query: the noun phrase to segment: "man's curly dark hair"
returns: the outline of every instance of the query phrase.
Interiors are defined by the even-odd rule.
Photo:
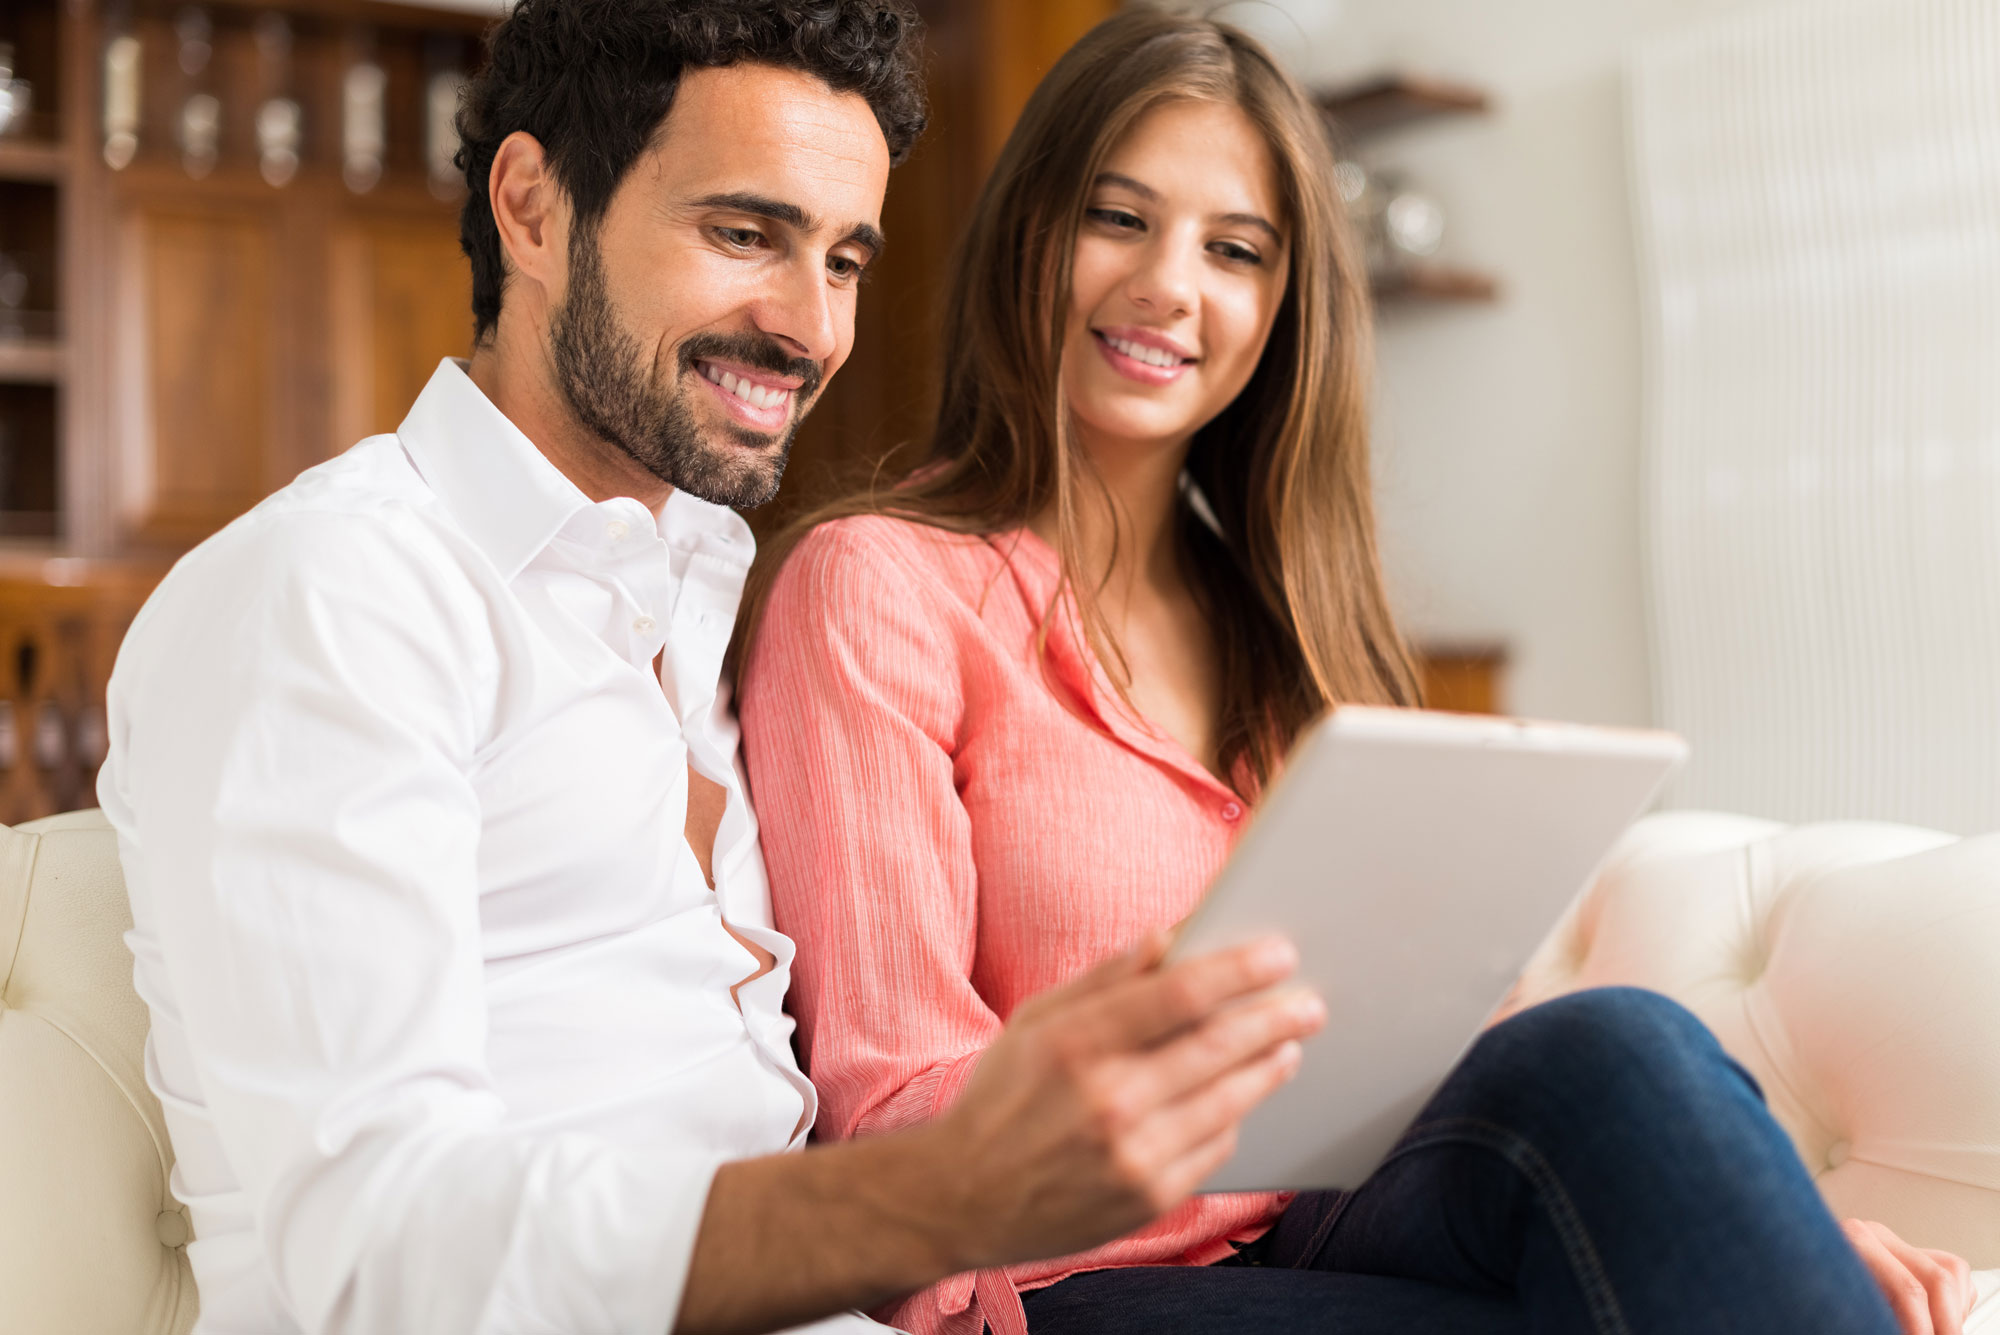
[[[457,160],[468,186],[460,224],[461,246],[471,262],[475,339],[483,342],[497,325],[505,277],[502,251],[488,196],[488,177],[500,143],[511,133],[524,130],[541,142],[553,177],[567,196],[580,230],[598,223],[617,188],[667,116],[684,69],[757,62],[812,74],[836,91],[861,94],[875,111],[894,166],[903,160],[927,119],[921,64],[919,19],[906,0],[519,0],[507,17],[489,32],[487,64],[469,84],[456,120],[462,143]]]

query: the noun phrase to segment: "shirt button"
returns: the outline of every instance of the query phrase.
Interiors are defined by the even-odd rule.
[[[650,636],[656,630],[657,624],[653,617],[641,615],[632,622],[632,629],[635,634],[642,636]]]
[[[1235,801],[1227,801],[1221,808],[1220,813],[1225,821],[1234,822],[1241,818],[1243,814],[1243,807]]]
[[[629,533],[629,526],[625,521],[614,519],[607,523],[605,530],[608,538],[614,542],[622,541]]]

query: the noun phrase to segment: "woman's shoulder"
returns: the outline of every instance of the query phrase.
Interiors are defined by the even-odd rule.
[[[779,584],[801,584],[820,594],[836,593],[911,596],[927,600],[939,594],[980,588],[988,582],[1001,561],[985,536],[958,532],[904,518],[879,513],[840,517],[809,529],[788,555],[778,577]]]

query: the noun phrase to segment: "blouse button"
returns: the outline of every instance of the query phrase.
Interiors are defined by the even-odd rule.
[[[656,621],[650,616],[643,615],[633,620],[632,629],[637,635],[644,637],[652,635],[657,627]]]
[[[1224,820],[1231,822],[1237,821],[1243,814],[1243,807],[1235,801],[1227,801],[1221,808],[1221,814]]]

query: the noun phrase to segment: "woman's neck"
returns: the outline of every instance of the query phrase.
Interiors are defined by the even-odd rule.
[[[1150,442],[1142,448],[1085,439],[1082,444],[1104,486],[1081,485],[1074,500],[1081,569],[1076,574],[1101,589],[1105,607],[1114,616],[1142,591],[1179,591],[1186,584],[1175,539],[1180,477],[1187,453],[1186,441],[1176,447]],[[1051,506],[1031,521],[1030,528],[1053,545],[1057,536],[1055,508]]]

